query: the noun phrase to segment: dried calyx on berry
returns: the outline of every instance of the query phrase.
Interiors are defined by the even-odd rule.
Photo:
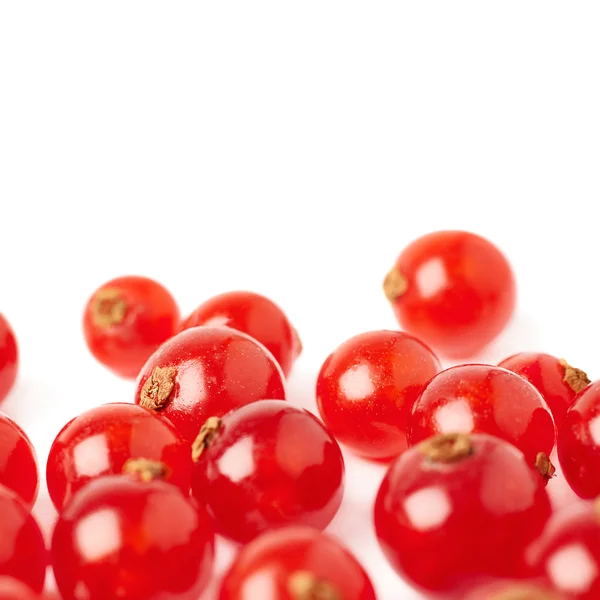
[[[583,370],[573,367],[564,359],[560,359],[559,363],[565,370],[563,381],[576,393],[580,392],[588,386],[591,382],[587,375]]]
[[[544,480],[549,481],[555,474],[556,470],[549,457],[543,452],[541,452],[536,455],[535,467],[538,471]]]
[[[290,577],[288,581],[288,591],[294,600],[342,600],[342,597],[335,587],[328,582],[317,577],[309,571],[296,571]]]
[[[536,587],[524,586],[517,585],[491,596],[489,600],[559,600],[556,595],[540,589]]]
[[[221,428],[222,423],[220,418],[212,416],[207,420],[202,427],[198,435],[192,444],[192,459],[194,462],[198,462],[203,453],[208,447]]]
[[[451,463],[460,461],[472,455],[473,451],[473,446],[469,435],[461,433],[453,433],[434,436],[419,444],[419,449],[431,462],[442,463]]]
[[[405,294],[408,288],[408,283],[405,277],[395,268],[395,267],[389,271],[384,280],[383,287],[385,295],[390,302],[393,302],[400,297]]]
[[[142,388],[140,396],[140,406],[153,410],[161,410],[168,402],[175,385],[175,378],[178,371],[173,367],[155,367]]]
[[[145,482],[149,482],[158,479],[167,479],[171,472],[168,466],[161,462],[148,460],[143,458],[129,459],[124,465],[122,470],[123,474],[131,475]]]

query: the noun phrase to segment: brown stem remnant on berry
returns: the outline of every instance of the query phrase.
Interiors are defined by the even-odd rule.
[[[288,591],[294,600],[342,600],[342,596],[334,586],[328,582],[318,578],[312,573],[308,571],[295,571],[290,577],[288,581]]]
[[[127,305],[121,295],[120,290],[113,288],[105,288],[97,292],[94,296],[90,307],[92,319],[95,325],[101,328],[108,328],[114,326],[119,325],[124,321],[127,310]]]
[[[160,410],[164,408],[169,399],[175,384],[175,377],[177,372],[174,367],[155,367],[150,376],[143,385],[140,395],[140,406],[153,410]]]
[[[293,337],[295,350],[295,358],[297,358],[302,354],[303,350],[303,345],[298,333],[296,329],[292,328]]]
[[[214,416],[209,418],[208,418],[201,428],[198,435],[192,444],[192,459],[194,462],[198,462],[203,453],[208,447],[221,428],[222,423],[220,418]]]
[[[473,453],[473,446],[469,434],[453,433],[434,436],[424,441],[418,446],[420,451],[432,462],[448,463],[457,462],[469,456]]]
[[[405,277],[400,273],[396,267],[393,267],[386,276],[383,283],[383,289],[388,301],[392,303],[406,292],[408,287],[408,283]]]
[[[556,470],[550,459],[547,454],[543,452],[539,452],[536,456],[535,467],[545,481],[549,481],[555,474]]]
[[[122,468],[122,473],[133,475],[145,482],[149,482],[156,479],[166,480],[172,472],[169,467],[163,463],[142,458],[138,458],[136,459],[129,459]]]
[[[529,586],[522,586],[518,586],[512,587],[496,595],[491,596],[490,600],[558,600],[557,596],[549,592],[545,591]]]
[[[589,385],[591,381],[583,370],[572,367],[564,358],[559,361],[565,371],[563,380],[575,393],[579,393]]]

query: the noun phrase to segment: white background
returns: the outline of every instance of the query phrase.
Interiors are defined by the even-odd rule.
[[[129,272],[158,278],[176,294],[185,313],[212,294],[244,287],[269,295],[285,308],[301,334],[306,349],[289,384],[290,399],[300,405],[314,407],[313,382],[322,360],[346,337],[370,329],[396,326],[380,288],[382,278],[405,243],[423,233],[442,228],[463,228],[488,236],[504,250],[516,269],[520,291],[519,311],[511,328],[479,360],[496,361],[522,348],[556,353],[599,377],[598,240],[597,208],[600,189],[600,10],[597,2],[512,1],[498,2],[184,2],[44,2],[0,1],[0,307],[17,330],[22,353],[20,381],[4,407],[31,435],[43,464],[53,437],[69,418],[99,403],[132,399],[133,384],[115,379],[88,356],[79,326],[86,297],[104,280]],[[382,470],[348,456],[348,492],[341,513],[331,528],[359,555],[375,581],[381,600],[416,598],[385,564],[371,532],[370,509]],[[53,515],[44,491],[36,511],[47,524]]]

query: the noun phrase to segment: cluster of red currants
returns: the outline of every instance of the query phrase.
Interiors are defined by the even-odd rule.
[[[364,569],[339,541],[323,533],[342,503],[345,467],[338,441],[366,459],[390,464],[375,501],[375,532],[390,563],[404,579],[428,596],[474,600],[600,599],[600,504],[583,502],[553,515],[546,485],[556,472],[550,458],[556,446],[564,477],[581,499],[594,500],[600,491],[600,382],[590,384],[585,373],[548,354],[520,353],[496,365],[466,364],[444,370],[430,346],[445,356],[472,357],[502,331],[515,309],[515,282],[506,258],[485,239],[463,232],[439,232],[419,239],[405,249],[383,285],[404,331],[376,331],[353,337],[328,356],[317,378],[316,399],[322,420],[285,402],[285,379],[301,350],[299,336],[279,307],[263,296],[240,291],[208,300],[183,322],[170,292],[151,280],[134,276],[113,280],[96,291],[85,310],[84,329],[89,349],[106,366],[124,377],[138,377],[134,404],[106,404],[82,414],[66,424],[52,445],[46,468],[48,491],[59,514],[48,554],[42,534],[30,512],[40,485],[33,448],[23,431],[6,416],[0,416],[0,599],[32,600],[42,593],[47,563],[51,563],[59,592],[64,600],[197,600],[212,579],[215,533],[244,545],[219,585],[219,600],[375,600],[375,591]],[[16,341],[7,323],[0,318],[0,401],[13,384],[17,366]]]

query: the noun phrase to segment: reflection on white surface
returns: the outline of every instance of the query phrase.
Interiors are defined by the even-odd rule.
[[[226,450],[219,460],[218,464],[220,471],[234,483],[241,481],[252,474],[255,469],[253,454],[253,443],[252,438],[245,437]]]
[[[427,298],[433,296],[443,289],[447,284],[447,279],[445,267],[443,261],[437,257],[424,263],[418,271],[416,281],[422,297]]]
[[[122,538],[118,516],[113,509],[105,509],[94,513],[93,513],[83,519],[78,523],[75,533],[75,537],[76,543],[83,558],[90,562],[95,562],[116,551],[122,546]]]
[[[474,425],[472,410],[468,402],[463,399],[458,399],[439,408],[435,414],[435,418],[437,430],[441,433],[468,433],[473,431]]]
[[[271,575],[268,571],[259,571],[247,579],[244,583],[241,591],[240,600],[253,600],[274,598],[278,597],[278,593],[276,585],[276,578]]]
[[[424,531],[441,526],[446,520],[451,513],[452,509],[450,501],[447,495],[443,489],[436,486],[432,486],[418,491],[409,496],[404,503],[404,508],[408,517],[415,528],[419,530]]]
[[[598,575],[598,568],[593,558],[582,544],[571,544],[558,551],[549,559],[547,569],[548,575],[551,580],[559,590],[571,593],[582,593],[588,591],[590,587]]]
[[[590,434],[593,440],[596,445],[600,445],[600,414],[590,421],[588,426]]]
[[[73,456],[75,468],[78,474],[82,476],[94,477],[109,470],[110,466],[109,459],[109,452],[105,436],[102,434],[97,434],[86,439],[79,443],[73,450]]]
[[[372,394],[375,389],[368,364],[363,364],[354,366],[343,374],[340,378],[339,382],[340,388],[348,400],[360,400]]]

